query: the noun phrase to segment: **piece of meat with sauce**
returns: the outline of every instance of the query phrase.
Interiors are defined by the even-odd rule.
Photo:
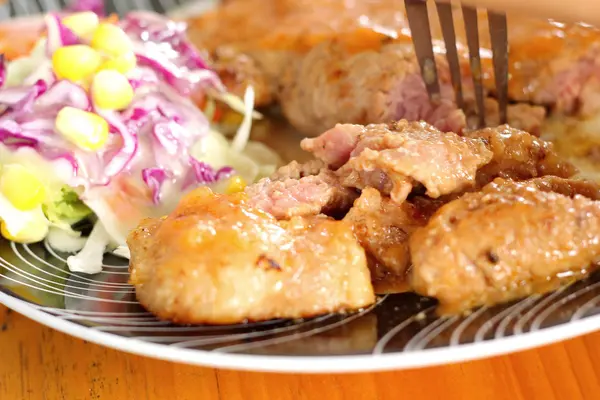
[[[317,175],[321,172],[328,169],[326,164],[322,160],[314,159],[301,164],[297,161],[292,161],[288,164],[281,167],[273,174],[268,178],[275,181],[289,179],[300,179],[307,176]]]
[[[478,171],[477,181],[478,187],[482,187],[497,177],[508,178],[515,180],[524,180],[547,175],[551,175],[566,178],[573,176],[578,172],[574,165],[560,157],[555,151],[552,143],[536,137],[526,132],[505,125],[464,133],[465,137],[483,140],[488,148],[493,154],[492,160]]]
[[[416,182],[424,185],[430,197],[477,190],[498,177],[522,180],[548,175],[571,178],[578,170],[569,162],[560,158],[554,150],[553,145],[528,133],[505,125],[465,133],[463,138],[451,133],[443,133],[424,122],[408,122],[404,120],[388,124],[359,125],[339,124],[315,138],[303,139],[301,147],[337,171],[344,185],[361,189],[368,186],[374,187],[386,194],[392,193],[393,200],[401,202],[413,188]]]
[[[128,237],[128,245],[131,251],[130,278],[140,303],[159,318],[182,324],[230,324],[284,318],[304,318],[335,312],[344,312],[359,309],[371,304],[375,301],[364,251],[357,242],[348,223],[322,217],[294,218],[288,221],[278,221],[271,215],[251,206],[247,201],[247,194],[221,195],[214,194],[207,188],[200,188],[186,195],[173,213],[164,218],[144,220]]]
[[[477,127],[476,107],[468,77],[465,81],[466,108],[462,110],[457,108],[445,56],[436,57],[440,80],[441,97],[439,102],[434,104],[430,100],[411,44],[391,44],[382,46],[379,51],[365,51],[357,54],[351,53],[336,42],[325,42],[316,47],[297,63],[292,64],[282,77],[281,90],[279,97],[283,113],[294,126],[308,136],[314,136],[318,131],[332,126],[338,122],[360,124],[387,122],[400,119],[415,121],[426,121],[440,130],[460,133],[467,128]],[[546,115],[545,108],[528,104],[508,105],[507,113],[509,125],[539,134],[541,125]],[[499,125],[499,116],[497,100],[491,98],[485,98],[485,121],[487,126]]]
[[[444,133],[425,123],[402,121],[386,124],[376,124],[364,126],[352,125],[339,125],[315,139],[303,139],[302,148],[312,152],[333,167],[342,166],[336,172],[345,186],[359,188],[374,187],[390,195],[395,202],[402,203],[415,186],[423,184],[427,191],[427,195],[432,198],[458,191],[474,185],[477,170],[491,160],[492,154],[481,140],[461,137],[453,133]]]
[[[410,32],[403,3],[395,0],[352,2],[340,0],[246,0],[223,5],[204,15],[189,20],[191,39],[212,51],[222,47],[230,47],[253,58],[259,71],[271,82],[272,99],[279,101],[287,118],[307,135],[313,136],[339,122],[364,124],[386,122],[402,118],[428,121],[440,129],[460,132],[467,122],[455,105],[444,53],[445,49],[435,7],[430,7],[433,36],[442,94],[442,104],[434,105],[429,101],[412,46]],[[514,15],[508,15],[509,59],[509,97],[512,101],[552,108],[555,112],[591,115],[600,109],[597,92],[600,85],[600,30],[585,24],[564,24],[550,20],[537,20]],[[479,23],[483,82],[486,89],[487,124],[492,127],[498,124],[494,101],[494,83],[492,54],[485,12],[481,12]],[[508,108],[509,125],[537,134],[545,112],[543,108],[520,104]],[[462,77],[467,103],[472,104],[471,78],[465,32],[459,6],[455,16],[459,57],[463,66]],[[225,25],[236,29],[221,29]]]
[[[425,227],[417,230],[410,238],[410,248],[412,263],[412,286],[417,293],[439,299],[441,315],[466,312],[477,306],[492,305],[555,289],[566,280],[581,278],[595,268],[600,260],[600,202],[579,194],[596,193],[592,198],[598,198],[598,185],[552,177],[546,177],[523,182],[516,182],[499,178],[476,193],[469,193],[441,207]]]
[[[282,76],[281,90],[279,97],[283,113],[292,125],[308,136],[314,136],[320,130],[329,128],[339,122],[345,123],[364,124],[394,121],[400,119],[415,121],[424,120],[443,131],[461,132],[466,127],[466,118],[464,112],[458,109],[453,100],[453,91],[449,79],[441,82],[442,97],[439,103],[435,105],[430,102],[411,44],[396,44],[383,46],[380,51],[366,51],[355,54],[350,53],[341,45],[336,42],[326,42],[317,46],[298,62],[294,63]],[[444,65],[441,59],[437,64]]]
[[[380,192],[373,188],[367,188],[362,191],[360,198],[355,201],[353,206],[344,219],[352,225],[355,234],[359,242],[366,252],[374,288],[376,293],[396,293],[409,290],[408,281],[408,274],[411,263],[408,242],[410,235],[419,227],[424,226],[438,206],[433,199],[418,198],[411,202],[407,201],[400,204],[395,203],[388,197],[382,196]]]
[[[349,161],[337,171],[344,185],[361,189],[370,185],[390,194],[394,202],[401,203],[416,186],[423,185],[428,196],[433,198],[463,190],[474,185],[477,172],[480,167],[487,164],[491,159],[491,153],[482,141],[465,138],[450,132],[446,133],[432,129],[423,129],[423,124],[400,122],[387,125],[366,126],[371,131],[378,131],[376,135],[371,135],[361,138]]]
[[[248,196],[250,204],[273,215],[279,219],[288,219],[295,216],[309,216],[323,214],[334,216],[344,215],[358,196],[357,190],[342,186],[337,177],[332,171],[324,170],[316,175],[308,175],[297,178],[287,178],[276,174],[276,180],[269,178],[264,178],[256,183],[246,187],[245,192]]]
[[[529,180],[528,183],[534,185],[538,189],[542,191],[558,193],[568,197],[573,197],[576,195],[580,195],[593,200],[600,201],[600,184],[592,181],[579,179],[566,179],[554,176],[545,176],[543,177]]]

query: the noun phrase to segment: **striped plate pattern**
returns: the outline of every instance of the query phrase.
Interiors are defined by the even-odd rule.
[[[162,346],[196,351],[275,356],[322,356],[361,355],[369,357],[395,353],[401,356],[410,353],[493,341],[507,337],[537,332],[579,320],[600,319],[600,274],[547,295],[531,297],[507,305],[478,309],[467,317],[436,318],[434,300],[411,294],[391,295],[379,298],[376,305],[356,313],[345,315],[326,315],[304,320],[276,320],[267,322],[224,326],[177,326],[158,320],[139,305],[132,287],[128,283],[127,263],[118,257],[106,255],[104,272],[94,275],[70,273],[65,264],[67,255],[55,252],[47,244],[21,245],[1,240],[0,245],[0,291],[26,303],[29,308],[41,311],[54,319],[58,319],[109,335],[129,338]]]

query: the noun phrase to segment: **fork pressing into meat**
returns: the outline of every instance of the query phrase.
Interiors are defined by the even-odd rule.
[[[428,0],[405,0],[406,10],[416,55],[420,66],[423,79],[432,102],[440,101],[440,86],[434,53],[428,8]],[[499,109],[499,122],[504,125],[507,121],[508,83],[508,44],[506,14],[488,11],[487,13],[493,58],[493,65],[497,98]],[[466,6],[461,6],[465,27],[471,72],[476,103],[478,125],[483,128],[485,121],[484,90],[482,80],[478,20],[477,9]],[[455,94],[455,100],[459,108],[464,108],[463,84],[461,78],[461,69],[456,42],[456,34],[453,15],[453,4],[444,2],[435,2],[442,32],[451,79]]]

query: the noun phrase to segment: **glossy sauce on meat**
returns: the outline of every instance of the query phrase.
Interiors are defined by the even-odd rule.
[[[482,187],[497,177],[508,178],[514,180],[523,180],[547,175],[551,175],[563,178],[573,177],[578,171],[574,165],[557,154],[552,143],[540,139],[528,133],[505,125],[492,128],[487,128],[475,131],[467,132],[463,135],[469,138],[482,140],[493,155],[491,161],[479,169],[477,178],[478,186]]]
[[[334,0],[246,0],[232,2],[206,15],[193,18],[190,22],[192,38],[212,49],[229,44],[241,51],[277,50],[304,53],[321,43],[333,39],[341,43],[350,51],[379,50],[381,46],[391,43],[409,43],[411,39],[403,2],[395,0],[366,0],[362,1]],[[555,21],[537,20],[510,15],[508,19],[508,29],[511,55],[510,62],[510,97],[520,100],[528,99],[539,90],[538,86],[544,83],[535,80],[542,70],[550,72],[560,70],[560,60],[565,58],[576,59],[588,53],[591,48],[600,44],[600,30],[584,24],[563,24]],[[480,13],[481,49],[485,80],[491,86],[493,82],[491,63],[492,54],[485,13]],[[461,13],[457,10],[455,17],[459,50],[466,60],[467,48]],[[444,46],[434,6],[430,8],[436,51],[443,53]],[[223,26],[236,27],[224,30]]]
[[[352,208],[343,220],[350,223],[359,242],[366,251],[374,287],[376,293],[396,293],[410,290],[409,277],[411,263],[408,243],[409,237],[416,229],[425,225],[433,212],[436,208],[434,200],[421,198],[413,202],[406,201],[401,204],[397,204],[374,188],[367,188],[362,191],[360,198],[356,200]]]
[[[242,193],[234,195],[216,195],[206,188],[199,188],[185,197],[174,212],[162,219],[148,219],[129,235],[128,242],[131,253],[131,282],[135,287],[138,300],[149,310],[161,318],[180,323],[198,323],[227,324],[281,318],[299,318],[358,309],[374,303],[374,297],[364,252],[354,237],[351,228],[345,221],[334,221],[323,217],[297,218],[279,222],[272,216],[247,204],[247,196]]]
[[[454,133],[444,133],[425,123],[402,120],[388,124],[374,124],[363,126],[348,124],[340,124],[316,138],[303,140],[302,146],[305,150],[310,151],[333,168],[339,167],[336,172],[344,186],[359,188],[373,187],[391,196],[396,203],[401,204],[415,187],[422,185],[426,188],[428,196],[434,198],[470,187],[475,184],[477,170],[491,161],[492,154],[483,141],[459,136]]]
[[[443,206],[424,227],[415,232],[409,240],[413,265],[412,284],[417,293],[437,298],[440,302],[440,313],[445,314],[461,313],[482,305],[491,305],[555,289],[565,280],[580,278],[597,267],[600,260],[600,203],[578,193],[593,193],[598,189],[597,185],[552,178],[520,182],[498,179],[479,192],[468,194]]]

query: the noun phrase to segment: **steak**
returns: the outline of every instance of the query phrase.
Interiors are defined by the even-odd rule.
[[[227,3],[204,15],[192,18],[189,22],[190,37],[195,43],[211,52],[224,48],[247,55],[255,65],[251,69],[256,76],[250,81],[267,82],[272,94],[263,96],[263,106],[272,101],[279,102],[286,117],[306,135],[313,136],[339,122],[363,124],[378,123],[401,119],[424,120],[444,131],[461,132],[469,123],[473,108],[473,95],[465,34],[458,23],[457,36],[459,56],[463,65],[463,83],[467,105],[466,116],[455,106],[442,37],[434,7],[430,8],[434,42],[442,95],[441,103],[434,105],[429,101],[411,43],[410,31],[402,3],[394,0],[379,0],[348,3],[344,0],[246,0]],[[561,24],[554,21],[529,19],[511,14],[508,19],[510,56],[509,99],[521,103],[508,108],[509,125],[537,134],[547,106],[557,113],[591,115],[600,109],[600,30],[584,24]],[[497,105],[494,99],[494,78],[486,17],[484,11],[480,15],[482,73],[486,94],[487,125],[498,125]],[[462,19],[458,9],[456,19]],[[222,29],[225,25],[236,29]]]
[[[354,189],[342,186],[334,172],[325,169],[314,175],[299,176],[298,170],[292,172],[293,176],[288,177],[282,176],[283,168],[290,170],[294,168],[303,169],[300,164],[294,162],[289,166],[283,167],[271,178],[264,178],[254,184],[247,186],[245,190],[250,205],[271,214],[279,219],[287,219],[297,216],[312,216],[322,214],[333,216],[344,215],[351,207],[358,194]]]
[[[498,178],[479,192],[466,194],[440,208],[425,227],[417,230],[410,238],[410,251],[413,264],[412,285],[416,292],[439,300],[442,314],[462,313],[480,305],[492,305],[556,289],[561,283],[584,276],[595,268],[600,259],[600,202],[578,193],[589,193],[598,199],[598,186],[580,181],[570,181],[554,177],[518,182]]]
[[[553,145],[526,132],[505,126],[468,132],[462,137],[452,133],[444,133],[423,122],[409,122],[405,120],[387,124],[373,124],[365,126],[349,124],[339,124],[315,138],[304,139],[300,145],[334,170],[344,186],[360,189],[372,187],[391,197],[395,202],[400,203],[415,189],[423,187],[427,196],[434,198],[479,189],[497,177],[523,180],[548,175],[566,178],[573,176],[577,171],[572,164],[560,158],[553,149]]]

